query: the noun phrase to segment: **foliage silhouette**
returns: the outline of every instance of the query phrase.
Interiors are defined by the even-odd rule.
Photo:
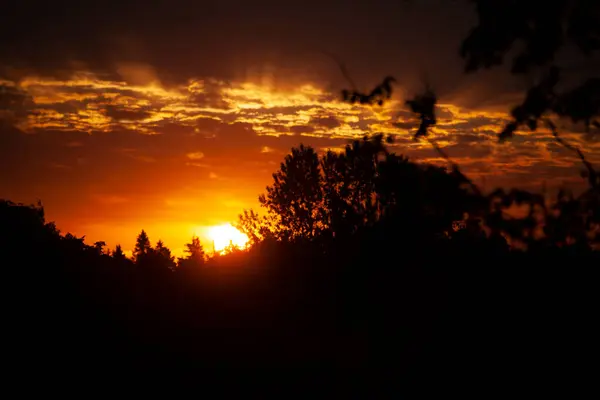
[[[595,51],[600,50],[600,31],[598,27],[600,20],[599,7],[597,2],[586,0],[559,0],[543,5],[533,2],[527,2],[487,0],[471,0],[475,5],[479,22],[464,40],[460,50],[461,55],[466,61],[465,70],[469,72],[482,68],[488,68],[502,64],[506,55],[520,40],[525,46],[512,58],[512,73],[524,73],[537,66],[544,66],[553,62],[558,51],[565,46],[572,45],[586,56],[592,56]]]
[[[583,122],[587,130],[592,125],[598,127],[598,122],[593,119],[600,115],[600,79],[590,77],[579,86],[557,93],[555,89],[561,80],[561,71],[556,59],[558,52],[565,47],[575,48],[588,59],[596,55],[600,47],[600,7],[597,2],[586,0],[561,0],[542,5],[534,2],[501,1],[491,0],[471,0],[475,4],[479,22],[461,44],[460,54],[466,60],[465,71],[470,72],[503,64],[507,54],[520,42],[523,48],[513,56],[511,73],[522,74],[530,72],[534,67],[547,70],[547,76],[529,91],[524,102],[513,110],[514,124],[519,125],[526,123],[531,130],[536,130],[538,121],[544,113],[549,112],[561,117],[568,117],[574,122]],[[501,135],[508,136],[517,128],[510,124]]]
[[[449,172],[444,168],[410,162],[406,157],[389,152],[381,134],[358,140],[347,146],[343,153],[327,152],[319,158],[311,148],[302,145],[287,156],[279,171],[274,174],[274,185],[267,187],[267,194],[260,197],[267,211],[267,216],[261,216],[251,210],[241,215],[238,228],[248,235],[254,245],[270,238],[282,241],[315,240],[326,243],[332,238],[350,237],[370,227],[381,225],[420,225],[420,231],[430,237],[451,237],[458,223],[477,226],[477,236],[488,230],[495,241],[519,242],[519,246],[549,247],[566,244],[564,234],[557,237],[547,236],[554,219],[543,196],[520,190],[505,191],[500,189],[485,195],[453,165]],[[575,226],[570,230],[581,232],[571,237],[585,247],[598,245],[593,232],[597,231],[598,196],[595,190],[591,190],[579,199],[573,200],[577,205],[578,215],[571,214],[569,218]],[[529,211],[524,218],[511,217],[508,212],[516,207],[528,207]],[[552,207],[563,210],[564,199],[560,196]]]
[[[238,226],[252,238],[252,247],[206,258],[199,238],[193,237],[176,269],[167,246],[160,241],[153,247],[145,230],[138,235],[132,261],[126,258],[120,245],[110,255],[45,221],[43,208],[0,201],[0,249],[3,255],[17,254],[13,268],[8,268],[12,309],[8,319],[13,350],[7,360],[62,360],[66,369],[83,370],[109,364],[113,374],[188,373],[197,381],[208,368],[314,366],[343,371],[345,378],[362,378],[366,370],[433,377],[481,376],[482,371],[500,373],[508,369],[530,374],[532,368],[541,375],[582,365],[573,354],[587,354],[597,335],[593,318],[597,278],[592,267],[598,264],[598,204],[593,197],[577,199],[563,192],[554,204],[548,204],[541,196],[523,191],[497,191],[488,196],[475,192],[457,171],[413,162],[390,151],[380,134],[349,143],[343,152],[318,155],[308,146],[296,148],[286,157],[263,198],[266,217],[249,210],[242,215]],[[519,219],[507,214],[516,205],[527,210]]]
[[[194,235],[191,240],[191,242],[185,244],[185,252],[187,253],[187,257],[179,258],[177,263],[178,271],[186,273],[192,273],[196,271],[203,266],[204,267],[206,254],[205,255],[204,249],[198,237]]]
[[[263,216],[258,215],[254,210],[250,209],[251,210],[244,210],[242,214],[239,215],[238,221],[235,227],[239,230],[247,235],[249,241],[248,245],[253,246],[265,240],[274,239],[275,237],[275,227],[276,221],[271,215],[271,217],[263,215]]]
[[[587,133],[593,133],[590,128],[600,129],[600,79],[594,76],[588,77],[571,74],[576,78],[583,78],[583,82],[577,86],[565,85],[559,90],[563,74],[556,57],[562,48],[575,48],[589,60],[596,56],[600,46],[600,5],[594,0],[558,0],[544,5],[533,2],[488,0],[469,0],[475,7],[479,22],[465,38],[460,47],[460,55],[465,61],[465,72],[469,73],[503,64],[507,55],[514,49],[519,48],[512,60],[511,74],[531,73],[534,69],[542,72],[538,83],[529,89],[523,102],[511,110],[512,121],[499,133],[499,140],[506,140],[523,127],[535,132],[544,121],[558,144],[576,153],[586,168],[585,174],[592,189],[597,187],[598,173],[586,159],[582,152],[559,137],[556,125],[550,118],[565,118],[575,123],[583,123]],[[381,105],[391,97],[394,78],[388,77],[368,94],[357,91],[354,82],[348,76],[342,63],[338,63],[353,90],[342,89],[342,97],[345,102],[373,105]],[[405,103],[421,120],[414,138],[426,137],[430,128],[436,124],[435,110],[436,96],[428,86],[424,93]],[[430,139],[430,143],[444,158],[449,159],[448,155]]]
[[[323,228],[322,214],[322,197],[321,186],[322,178],[319,168],[319,159],[313,148],[300,145],[300,147],[292,149],[292,153],[286,157],[279,170],[273,174],[274,181],[273,185],[267,187],[267,194],[259,196],[259,202],[278,218],[278,236],[285,238],[292,238],[300,237],[310,239],[318,235]]]

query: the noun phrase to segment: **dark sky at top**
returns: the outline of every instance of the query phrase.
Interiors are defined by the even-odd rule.
[[[472,8],[463,1],[439,0],[385,1],[322,1],[310,0],[299,2],[275,1],[117,1],[85,2],[65,0],[47,2],[12,0],[4,5],[0,23],[0,58],[13,66],[26,67],[41,71],[56,70],[73,67],[73,61],[80,61],[89,69],[111,72],[115,62],[145,62],[156,68],[163,82],[180,81],[193,76],[209,76],[234,80],[249,70],[271,65],[287,79],[299,75],[328,80],[338,85],[341,78],[336,66],[324,53],[333,53],[346,63],[355,80],[368,86],[388,73],[397,76],[405,85],[420,84],[424,76],[441,91],[455,90],[460,84],[462,65],[457,53],[460,41],[474,24],[475,16]]]

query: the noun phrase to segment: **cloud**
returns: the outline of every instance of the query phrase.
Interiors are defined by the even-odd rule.
[[[148,163],[153,163],[157,161],[157,158],[151,156],[143,152],[136,148],[117,148],[116,152],[120,153],[131,159],[139,162]]]
[[[248,135],[283,137],[287,135],[299,135],[313,138],[350,139],[376,132],[399,136],[411,136],[419,121],[402,107],[402,102],[394,100],[381,107],[354,106],[341,102],[338,96],[310,84],[281,88],[249,82],[226,82],[213,79],[192,79],[183,85],[166,88],[161,85],[152,68],[136,64],[126,65],[119,68],[122,81],[109,79],[86,72],[74,72],[69,79],[45,78],[27,76],[11,84],[23,97],[32,99],[18,125],[20,129],[30,132],[50,129],[77,132],[119,132],[125,130],[141,134],[168,134],[174,130],[189,128],[192,133],[211,139],[221,135],[229,137],[234,131],[237,138],[242,132],[240,127],[248,131]],[[490,136],[490,131],[503,121],[500,113],[488,115],[484,112],[474,112],[449,104],[443,104],[438,107],[439,123],[435,130],[436,134],[451,135],[455,142],[484,141]]]
[[[314,127],[307,125],[305,126],[299,125],[297,126],[293,126],[289,128],[291,133],[298,134],[309,134],[315,132],[315,127]]]
[[[189,99],[192,104],[199,109],[209,113],[213,113],[220,114],[229,112],[232,108],[228,102],[226,102],[221,94],[223,88],[229,86],[226,82],[213,79],[191,79],[187,85],[187,90],[189,93]]]
[[[193,152],[189,153],[188,152],[186,156],[191,160],[199,160],[203,158],[204,158],[204,153],[197,151],[199,152]]]
[[[139,63],[125,63],[121,62],[117,64],[116,71],[126,83],[133,85],[138,85],[142,86],[151,85],[160,87],[161,84],[156,72],[155,68],[150,65]]]
[[[188,162],[184,164],[187,166],[189,166],[201,168],[209,168],[210,166],[210,165],[203,163],[192,162]]]
[[[32,103],[31,98],[26,91],[21,90],[14,82],[8,81],[0,80],[0,120],[8,120],[13,121],[26,115],[26,110],[32,107]]]
[[[123,120],[130,121],[138,121],[147,119],[152,116],[152,112],[146,110],[140,109],[127,109],[126,107],[111,105],[110,104],[105,106],[105,114],[109,117],[118,122],[122,122]]]
[[[150,72],[132,68],[129,76],[105,76],[83,71],[60,77],[25,76],[2,84],[10,89],[13,100],[4,99],[5,109],[20,117],[0,121],[0,167],[13,172],[0,177],[0,196],[18,199],[40,198],[59,211],[56,218],[77,222],[96,223],[100,217],[86,214],[85,201],[93,201],[98,214],[115,221],[166,220],[204,218],[233,218],[237,215],[223,209],[214,194],[230,193],[232,202],[252,204],[270,181],[284,154],[301,142],[322,151],[341,151],[348,142],[369,133],[381,132],[396,137],[392,150],[418,161],[447,166],[427,141],[412,141],[418,121],[397,98],[382,107],[354,106],[340,102],[338,95],[312,83],[293,86],[262,85],[256,82],[192,79],[174,86],[159,85]],[[469,176],[478,179],[485,177],[488,187],[499,185],[539,185],[554,174],[557,182],[585,182],[578,176],[579,164],[571,153],[553,144],[547,132],[518,134],[510,143],[501,146],[495,137],[508,116],[497,110],[473,109],[446,102],[438,106],[438,123],[431,136]],[[600,152],[593,144],[564,132],[570,142],[588,149],[592,161]],[[165,198],[193,199],[178,209],[165,206]],[[67,197],[73,186],[78,188],[78,200]],[[98,199],[98,192],[105,196],[104,202]]]
[[[473,20],[472,5],[437,2],[433,14],[430,2],[391,2],[383,0],[341,7],[339,3],[308,0],[283,7],[272,1],[226,3],[187,2],[184,7],[170,1],[144,8],[132,2],[107,0],[94,9],[94,24],[81,18],[81,2],[58,0],[48,7],[30,7],[27,2],[12,2],[9,11],[0,15],[0,168],[11,173],[0,174],[0,196],[29,202],[42,197],[52,218],[66,229],[79,229],[100,241],[122,224],[130,224],[118,233],[119,240],[129,237],[131,247],[142,225],[158,233],[180,230],[188,235],[189,224],[221,223],[237,216],[241,208],[255,203],[286,151],[302,142],[322,151],[341,149],[348,141],[378,131],[396,137],[392,150],[420,161],[447,165],[426,141],[412,141],[419,120],[404,107],[404,100],[421,91],[422,70],[428,74],[441,102],[437,107],[438,125],[431,134],[470,177],[486,177],[487,186],[540,184],[543,179],[585,183],[578,175],[580,165],[572,153],[550,142],[546,132],[534,135],[524,131],[503,146],[495,139],[512,105],[522,100],[522,89],[506,71],[486,71],[465,76],[456,49]],[[351,106],[340,101],[339,91],[348,85],[334,62],[313,49],[336,49],[360,90],[370,89],[392,70],[399,81],[393,100],[382,107]],[[600,148],[568,133],[581,128],[571,126],[561,129],[570,142],[583,148],[591,161],[600,163]],[[355,30],[365,20],[379,20],[381,29]],[[200,150],[211,157],[190,160],[186,155]],[[99,194],[128,202],[97,201]],[[166,207],[165,199],[186,200]],[[225,201],[236,206],[224,209]]]
[[[326,128],[331,129],[341,126],[341,122],[334,116],[329,116],[327,117],[313,117],[309,122],[309,124],[314,124],[314,125]]]

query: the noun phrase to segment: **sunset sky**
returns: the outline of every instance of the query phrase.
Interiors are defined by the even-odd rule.
[[[401,104],[421,89],[426,79],[438,93],[440,103],[435,137],[470,177],[488,190],[497,186],[516,186],[539,190],[544,180],[549,188],[564,185],[574,188],[583,183],[579,175],[581,168],[574,156],[553,143],[547,132],[525,133],[502,145],[495,140],[511,106],[520,100],[529,80],[512,78],[504,69],[464,76],[457,46],[475,21],[474,11],[460,2],[438,0],[349,2],[345,1],[188,1],[124,2],[112,0],[94,3],[58,0],[45,3],[9,0],[0,13],[0,198],[29,203],[42,199],[48,218],[63,231],[85,236],[88,243],[104,239],[111,248],[120,243],[130,251],[140,230],[145,228],[154,244],[160,238],[178,254],[194,232],[204,237],[209,227],[233,221],[244,208],[258,208],[257,197],[271,181],[271,176],[291,147],[304,142],[321,151],[341,148],[351,139],[378,132],[396,135],[395,151],[419,161],[440,163],[429,145],[411,140],[417,123]],[[388,74],[399,80],[394,100],[382,107],[368,108],[340,103],[340,90],[349,87],[329,53],[344,61],[355,82],[366,91]],[[600,163],[600,142],[584,144],[590,161]],[[574,144],[583,143],[582,136],[564,134]]]

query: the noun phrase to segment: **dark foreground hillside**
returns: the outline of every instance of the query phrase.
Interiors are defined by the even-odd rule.
[[[450,245],[444,241],[424,243],[414,234],[381,235],[377,230],[335,243],[326,249],[310,243],[285,244],[265,241],[247,252],[231,253],[190,274],[159,270],[140,270],[136,265],[99,254],[76,239],[57,235],[35,207],[3,206],[0,233],[3,262],[5,361],[15,378],[31,382],[48,379],[60,387],[60,379],[98,383],[103,387],[141,380],[152,386],[176,377],[183,384],[215,384],[214,375],[219,372],[229,382],[221,390],[237,390],[240,378],[271,388],[295,378],[305,390],[318,376],[327,385],[347,390],[363,382],[381,390],[405,382],[428,382],[421,390],[439,389],[443,382],[470,389],[489,381],[501,385],[540,380],[547,382],[575,377],[583,381],[593,373],[597,358],[598,253],[557,249],[538,254],[501,251],[486,241]]]

